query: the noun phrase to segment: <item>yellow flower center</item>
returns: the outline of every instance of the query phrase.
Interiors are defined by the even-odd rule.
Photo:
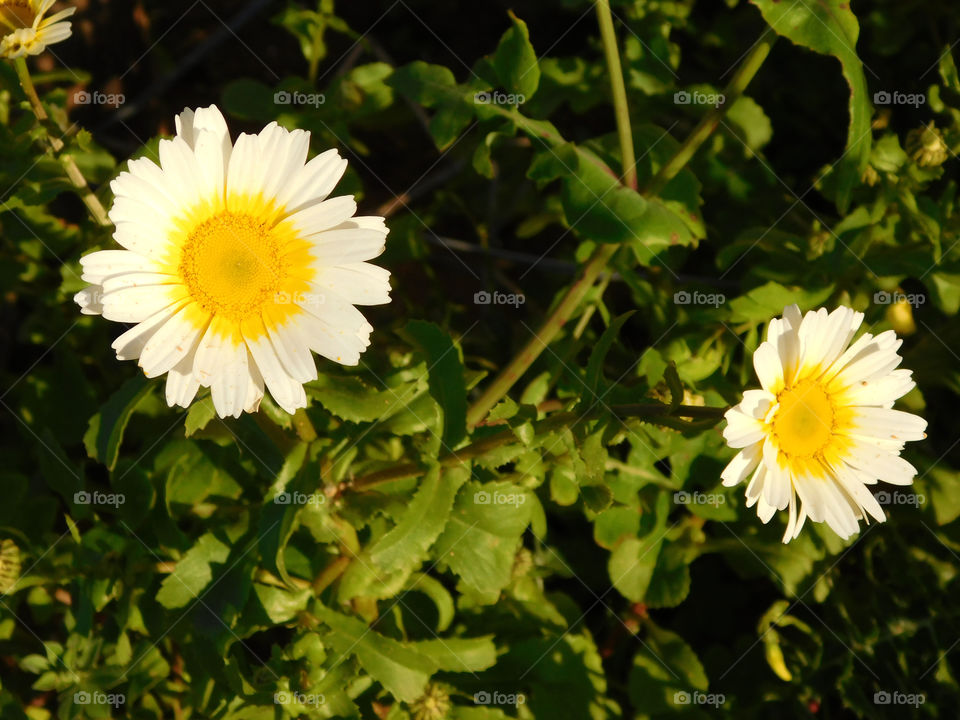
[[[36,14],[29,0],[0,0],[0,23],[5,25],[14,30],[25,28],[31,28],[35,19]]]
[[[191,231],[183,247],[179,267],[179,272],[193,299],[206,311],[238,322],[262,309],[266,303],[273,302],[287,274],[286,264],[282,257],[280,240],[267,224],[251,215],[224,211],[206,220]]]
[[[778,396],[779,407],[773,419],[773,431],[777,438],[781,451],[791,457],[809,457],[822,452],[832,439],[835,420],[835,409],[829,395],[817,380],[803,380],[795,385],[785,389]]]

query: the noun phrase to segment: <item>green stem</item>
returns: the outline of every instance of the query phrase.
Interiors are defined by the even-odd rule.
[[[623,184],[635,190],[637,186],[636,164],[627,98],[613,20],[608,0],[598,0],[595,5],[610,82],[621,154],[621,162],[623,173]]]
[[[740,65],[723,92],[725,102],[712,108],[701,120],[670,159],[660,170],[646,189],[646,194],[654,195],[659,193],[686,165],[698,149],[720,124],[723,116],[729,108],[743,93],[767,57],[777,36],[767,33],[754,46]]]
[[[646,404],[630,404],[594,409],[584,413],[573,411],[554,414],[535,424],[537,435],[556,429],[573,425],[581,421],[597,417],[609,411],[620,418],[634,418],[672,420],[671,424],[679,423],[678,417],[706,420],[719,421],[727,408],[679,405],[671,414],[669,405],[661,403]],[[444,467],[454,467],[506,445],[519,442],[513,430],[508,429],[480,439],[458,450],[448,452],[440,456],[439,463]],[[347,484],[345,489],[356,492],[366,490],[385,483],[422,475],[424,471],[421,465],[414,463],[406,463],[383,469],[355,479]]]
[[[614,256],[620,245],[603,244],[597,248],[562,300],[544,322],[532,338],[497,376],[469,409],[467,419],[469,428],[473,429],[512,387],[553,340],[575,311],[586,294]],[[774,39],[764,37],[752,48],[724,90],[725,102],[710,111],[641,193],[644,197],[657,194],[680,172],[696,151],[717,127],[724,113],[744,91],[768,55]],[[618,123],[622,119],[618,111]],[[598,2],[598,13],[600,6],[604,2]]]
[[[51,148],[77,192],[95,221],[102,227],[110,227],[112,224],[105,209],[93,192],[72,156],[62,152],[65,146],[61,138],[50,132],[52,122],[38,95],[24,58],[17,58],[14,63],[20,84],[26,95],[37,121],[47,129],[47,139]]]

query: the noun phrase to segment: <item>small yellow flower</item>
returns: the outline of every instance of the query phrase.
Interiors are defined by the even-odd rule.
[[[45,16],[56,0],[0,0],[0,32],[5,27],[8,31],[0,40],[0,57],[15,59],[28,55],[37,55],[43,52],[47,46],[60,42],[70,37],[72,32],[71,23],[64,20],[75,13],[76,7],[67,8],[45,19]]]

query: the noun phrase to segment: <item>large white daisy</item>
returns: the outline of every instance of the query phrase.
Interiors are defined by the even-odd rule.
[[[915,415],[892,409],[894,402],[914,387],[910,370],[897,369],[902,359],[897,352],[902,342],[891,329],[876,336],[866,333],[849,345],[865,316],[844,306],[829,313],[823,308],[802,317],[797,305],[785,308],[782,319],[771,319],[766,339],[752,357],[762,389],[746,391],[740,404],[727,411],[724,437],[732,448],[742,448],[722,473],[723,485],[730,487],[750,478],[746,491],[747,507],[757,506],[758,517],[766,524],[777,510],[790,509],[783,543],[798,536],[805,519],[826,523],[844,539],[859,531],[858,519],[885,521],[884,512],[867,487],[880,480],[896,485],[910,485],[917,471],[899,455],[906,441],[923,440],[927,421]]]
[[[0,57],[14,59],[27,55],[36,55],[42,53],[47,46],[68,39],[72,32],[71,23],[65,20],[75,12],[76,7],[69,7],[49,17],[44,17],[56,0],[0,0],[0,29],[4,34],[0,41]]]
[[[101,314],[108,320],[135,325],[112,343],[119,360],[137,359],[147,378],[166,374],[167,404],[188,407],[200,387],[210,387],[216,411],[223,418],[257,410],[266,385],[277,404],[290,413],[307,404],[303,384],[318,377],[311,350],[341,364],[356,365],[373,329],[354,306],[389,303],[389,272],[366,262],[383,252],[387,230],[382,217],[354,217],[357,205],[350,195],[327,199],[346,169],[347,162],[331,149],[307,162],[310,133],[300,130],[288,131],[272,123],[257,135],[242,134],[233,145],[224,118],[215,106],[195,111],[186,110],[176,118],[177,137],[159,142],[159,165],[146,158],[137,159],[111,184],[116,198],[109,215],[116,226],[114,238],[126,250],[104,250],[82,257],[83,279],[92,284],[74,297],[85,314]]]

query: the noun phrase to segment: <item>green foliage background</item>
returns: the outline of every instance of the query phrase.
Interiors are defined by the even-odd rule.
[[[660,191],[646,197],[618,182],[622,163],[596,16],[590,2],[487,4],[280,2],[122,3],[87,1],[74,18],[76,36],[33,62],[34,78],[72,157],[107,206],[110,182],[130,156],[151,155],[181,108],[218,103],[237,134],[272,121],[313,132],[313,152],[336,146],[352,163],[340,191],[357,193],[363,212],[386,214],[391,233],[381,264],[393,271],[394,302],[369,311],[374,343],[357,369],[321,362],[306,414],[292,419],[266,401],[259,414],[221,422],[203,397],[187,412],[167,408],[157,385],[112,356],[117,325],[78,314],[79,256],[112,245],[111,230],[91,222],[30,110],[9,62],[0,66],[0,489],[0,718],[454,718],[458,720],[701,717],[957,717],[959,524],[957,395],[960,391],[960,273],[955,152],[960,148],[960,82],[955,64],[960,12],[947,2],[787,0],[613,2],[641,188],[649,187],[710,107],[676,102],[675,93],[720,93],[757,39],[780,37],[743,97],[733,99],[698,152]],[[770,318],[794,301],[805,309],[845,304],[864,311],[871,333],[893,327],[906,337],[902,352],[919,385],[901,405],[927,418],[929,438],[906,451],[919,471],[912,504],[890,505],[889,520],[844,543],[824,526],[809,524],[791,545],[781,545],[783,517],[765,526],[718,477],[731,455],[713,421],[625,418],[614,409],[636,403],[730,405],[755,381],[750,360]],[[609,270],[525,376],[475,429],[466,409],[535,332],[589,256],[603,243],[617,245]],[[74,104],[80,89],[126,95],[120,108]],[[877,692],[923,695],[919,708],[877,704]],[[474,303],[479,291],[524,295],[523,306]],[[918,106],[875,103],[877,92],[925,95]],[[78,693],[123,694],[120,707],[77,703]],[[279,91],[324,95],[315,105],[277,105]],[[918,307],[878,303],[878,291],[921,296]],[[77,503],[80,492],[123,495],[117,506]],[[676,503],[677,491],[721,495],[713,505]],[[482,692],[524,696],[521,704],[476,704]],[[521,105],[477,102],[477,93],[525,96]],[[677,292],[715,296],[714,305],[678,304]],[[683,704],[694,691],[723,702]],[[313,502],[278,504],[283,491]],[[437,697],[453,707],[430,715]]]

